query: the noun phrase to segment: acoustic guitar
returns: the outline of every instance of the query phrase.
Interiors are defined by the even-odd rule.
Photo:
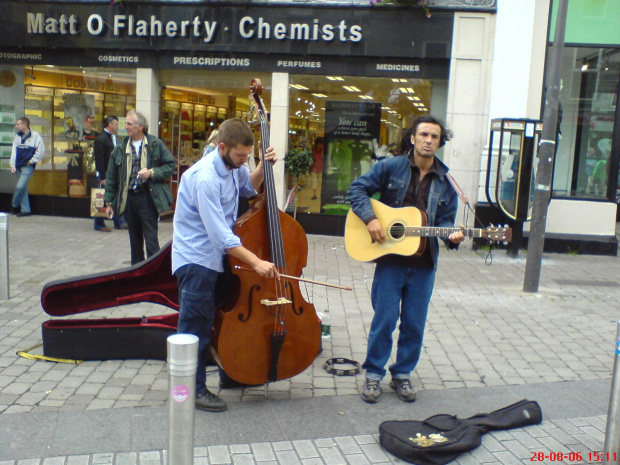
[[[373,210],[385,232],[386,238],[381,244],[372,240],[363,221],[350,210],[347,215],[344,234],[346,251],[353,259],[364,262],[372,261],[388,254],[394,254],[406,256],[419,255],[424,251],[425,243],[425,237],[447,237],[454,232],[462,231],[467,238],[485,238],[491,241],[507,242],[511,240],[512,229],[507,227],[467,228],[441,227],[426,227],[426,213],[414,207],[392,208],[374,199],[370,199]]]

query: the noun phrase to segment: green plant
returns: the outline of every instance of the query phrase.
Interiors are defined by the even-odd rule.
[[[380,4],[388,4],[388,3],[400,5],[409,5],[418,6],[422,7],[427,18],[431,18],[431,13],[429,7],[430,4],[428,0],[369,0],[371,5],[375,4],[379,5]]]
[[[313,160],[312,153],[306,149],[290,149],[285,158],[285,170],[298,181],[300,177],[308,174],[313,164]]]

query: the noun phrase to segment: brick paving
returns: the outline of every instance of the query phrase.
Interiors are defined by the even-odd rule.
[[[604,429],[605,417],[593,417],[562,421],[545,421],[542,425],[491,433],[483,437],[482,445],[473,451],[462,454],[453,463],[463,465],[486,464],[560,463],[583,464],[598,461],[598,452],[603,450]],[[297,441],[288,441],[201,447],[194,448],[194,465],[339,465],[402,464],[407,463],[386,452],[378,445],[378,435],[360,435]],[[167,450],[65,456],[9,461],[1,461],[0,465],[166,465]],[[536,459],[545,455],[547,459]]]
[[[620,263],[616,257],[544,254],[539,293],[522,292],[526,253],[513,260],[502,251],[493,250],[492,265],[485,265],[487,251],[473,251],[467,242],[457,253],[442,250],[421,359],[412,380],[417,389],[430,393],[472,388],[482,396],[489,390],[553,384],[610,381],[620,294]],[[75,365],[30,360],[16,356],[16,352],[41,344],[41,324],[51,318],[41,310],[40,298],[42,286],[49,281],[129,266],[129,246],[126,231],[93,232],[92,220],[37,216],[10,219],[9,234],[10,260],[10,299],[0,303],[0,412],[2,416],[124,409],[154,408],[167,406],[168,375],[165,362],[153,360],[91,361]],[[332,324],[332,337],[323,341],[323,350],[311,367],[296,377],[268,385],[268,401],[359,396],[364,377],[335,377],[323,370],[324,361],[334,356],[363,361],[372,313],[369,296],[374,265],[352,261],[346,254],[341,237],[309,236],[309,254],[305,278],[353,287],[353,292],[302,284],[302,290],[320,313],[329,310]],[[290,441],[210,445],[195,448],[195,464],[350,464],[401,463],[379,447],[375,435],[344,434],[340,436]],[[585,462],[567,460],[563,463],[587,463],[587,453],[602,451],[606,416],[596,415],[545,420],[540,426],[488,434],[479,448],[458,458],[458,463],[529,463],[532,452],[581,452]],[[150,450],[41,457],[22,456],[4,462],[0,451],[0,465],[111,464],[165,464],[165,448]],[[172,312],[166,307],[143,303],[76,315],[68,318],[115,318],[158,315]],[[222,390],[219,394],[231,403],[265,402],[265,389]],[[160,244],[165,244],[172,236],[172,224],[163,221],[160,225]],[[209,388],[217,392],[217,375],[208,377]],[[384,381],[384,396],[393,396]]]

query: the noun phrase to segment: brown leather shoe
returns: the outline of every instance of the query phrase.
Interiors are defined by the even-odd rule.
[[[111,229],[106,227],[102,227],[104,228],[100,228],[96,229],[96,231],[105,232],[111,232]]]

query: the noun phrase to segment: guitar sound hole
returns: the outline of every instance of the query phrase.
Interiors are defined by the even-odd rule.
[[[401,224],[395,223],[397,224],[393,224],[390,228],[390,234],[392,238],[397,239],[397,240],[402,238],[405,234],[405,229],[403,225]]]

